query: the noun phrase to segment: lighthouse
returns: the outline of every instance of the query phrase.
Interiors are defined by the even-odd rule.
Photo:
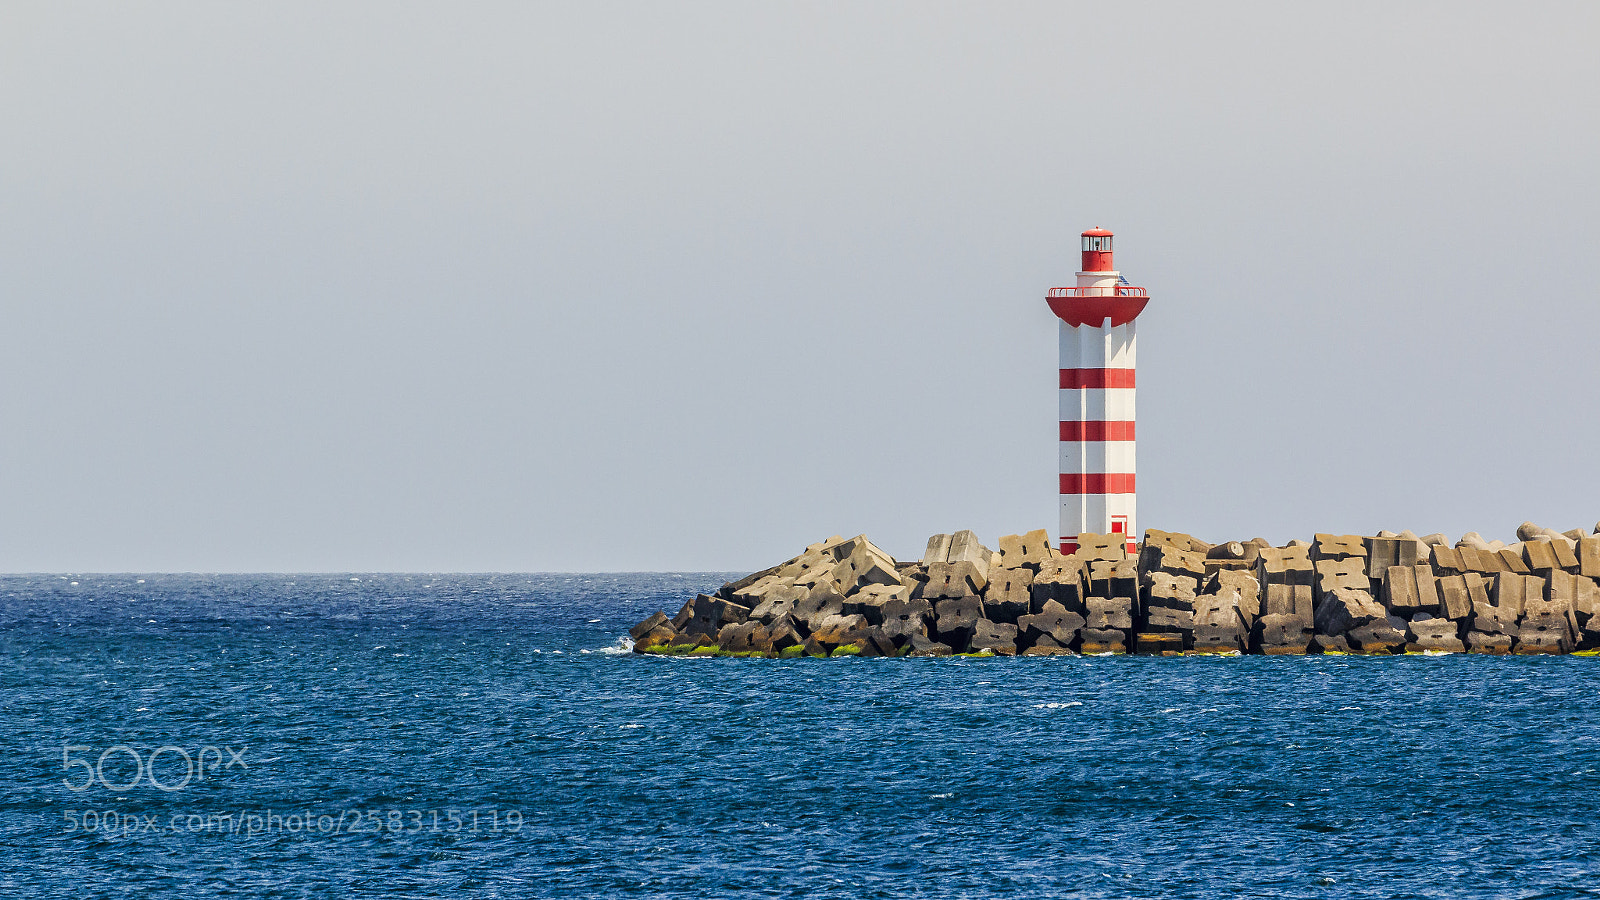
[[[1124,534],[1130,554],[1136,551],[1135,434],[1136,341],[1135,320],[1149,301],[1146,289],[1130,285],[1113,266],[1113,232],[1096,227],[1082,233],[1082,271],[1076,272],[1077,286],[1052,288],[1047,295],[1048,306],[1060,319],[1059,387],[1060,407],[1060,522],[1059,545],[1063,554],[1077,550],[1079,533]]]

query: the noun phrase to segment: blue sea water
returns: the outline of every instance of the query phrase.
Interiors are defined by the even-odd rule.
[[[1566,657],[853,659],[792,661],[643,658],[620,650],[627,626],[729,577],[708,573],[603,575],[0,576],[0,896],[526,897],[1573,897],[1600,894],[1596,697],[1600,660]]]

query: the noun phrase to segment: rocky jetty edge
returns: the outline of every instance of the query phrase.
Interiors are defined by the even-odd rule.
[[[1135,556],[1122,535],[1080,535],[1076,552],[1058,553],[1044,530],[999,538],[1000,551],[991,551],[970,531],[933,535],[921,560],[899,563],[864,537],[826,539],[780,565],[754,573],[687,601],[674,617],[659,611],[630,630],[634,653],[750,657],[1012,656],[1120,654],[1173,655],[1431,654],[1438,653],[1600,655],[1600,534],[1579,529],[1562,533],[1524,522],[1513,545],[1469,533],[1451,546],[1443,535],[1381,532],[1374,536],[1320,534],[1276,548],[1262,538],[1211,544],[1181,533],[1147,530]]]

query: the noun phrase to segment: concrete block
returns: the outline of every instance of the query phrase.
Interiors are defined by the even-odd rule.
[[[726,625],[718,631],[718,645],[723,651],[744,653],[753,652],[767,654],[773,653],[773,644],[767,626],[757,621],[748,621],[743,623]]]
[[[1047,639],[1058,647],[1069,648],[1075,643],[1086,622],[1082,615],[1068,610],[1053,602],[1047,602],[1042,613],[1021,616],[1016,622],[1022,647],[1036,646],[1042,639]]]
[[[740,605],[752,608],[759,605],[765,598],[767,593],[781,586],[792,586],[794,582],[772,574],[739,588],[732,590],[730,595],[722,598]],[[722,592],[718,591],[718,596],[722,597]]]
[[[1293,655],[1306,653],[1310,645],[1313,630],[1311,621],[1292,615],[1264,614],[1258,618],[1251,632],[1250,642],[1251,648],[1265,655]]]
[[[1117,561],[1105,560],[1096,560],[1089,563],[1088,576],[1090,595],[1100,597],[1124,597],[1135,600],[1138,596],[1138,571],[1136,561],[1127,557]]]
[[[1081,614],[1087,611],[1083,601],[1087,593],[1084,567],[1080,561],[1062,558],[1043,568],[1034,578],[1030,587],[1031,597],[1030,610],[1035,613],[1041,612],[1045,603],[1051,601],[1057,602],[1067,609]]]
[[[1381,582],[1387,578],[1389,568],[1395,566],[1414,566],[1419,562],[1417,542],[1402,537],[1369,537],[1363,539],[1367,552],[1366,574],[1374,583],[1374,590],[1381,592]]]
[[[810,637],[831,651],[836,647],[864,637],[863,633],[871,626],[862,615],[840,615],[829,616],[819,622],[817,627],[812,630]]]
[[[1379,620],[1356,627],[1345,633],[1345,637],[1355,652],[1370,655],[1396,654],[1402,652],[1406,643],[1406,633],[1384,620]]]
[[[1205,553],[1211,549],[1211,545],[1199,540],[1188,534],[1172,532],[1166,532],[1155,529],[1146,529],[1141,547],[1170,547],[1181,550]]]
[[[1415,569],[1410,566],[1396,566],[1390,567],[1386,575],[1382,594],[1386,608],[1399,615],[1408,616],[1418,611],[1419,603]]]
[[[715,636],[724,625],[742,623],[747,620],[750,612],[749,608],[711,595],[701,594],[695,598],[690,619],[679,632],[690,634]]]
[[[1087,655],[1112,654],[1123,654],[1127,652],[1127,634],[1126,630],[1108,629],[1086,629],[1081,633],[1080,644],[1080,652]]]
[[[1267,585],[1266,596],[1262,601],[1261,609],[1262,615],[1291,615],[1310,621],[1315,611],[1314,599],[1310,585]]]
[[[1107,598],[1090,596],[1086,601],[1087,611],[1085,628],[1096,630],[1112,630],[1129,631],[1133,628],[1132,613],[1132,604],[1130,598],[1123,597]]]
[[[1504,564],[1505,571],[1521,574],[1527,574],[1531,571],[1524,561],[1520,552],[1507,548],[1498,551],[1498,555]]]
[[[795,646],[803,646],[809,636],[791,619],[785,618],[774,624],[768,624],[767,628],[772,652],[776,654],[781,653],[787,648]]]
[[[1051,542],[1047,530],[1040,529],[1021,535],[1002,536],[999,540],[1002,563],[1007,569],[1030,568],[1036,572],[1051,559]]]
[[[963,530],[952,535],[947,561],[952,563],[961,562],[970,562],[977,566],[987,579],[988,571],[994,553],[979,542],[975,533],[969,530]]]
[[[1147,578],[1153,573],[1158,572],[1191,578],[1197,582],[1206,576],[1206,558],[1203,554],[1193,551],[1186,551],[1170,547],[1155,547],[1141,554],[1141,566]]]
[[[993,621],[1015,623],[1019,616],[1030,614],[1032,603],[1031,587],[1034,577],[1032,571],[1026,568],[1016,569],[990,569],[991,577],[983,596],[983,605],[986,617]]]
[[[928,568],[929,579],[922,592],[924,597],[931,600],[949,597],[955,597],[981,594],[988,584],[987,573],[968,561],[935,563]]]
[[[823,541],[809,545],[805,548],[805,553],[817,553],[832,556],[835,562],[842,558],[838,549],[846,543],[843,537],[835,535]]]
[[[1441,597],[1439,592],[1438,579],[1430,565],[1424,563],[1412,567],[1415,575],[1417,594],[1417,610],[1434,615],[1440,615],[1442,608]]]
[[[1579,574],[1591,578],[1600,578],[1600,535],[1583,538],[1580,542],[1577,555],[1579,560]]]
[[[912,657],[927,657],[950,656],[954,651],[950,646],[923,635],[911,635],[908,644],[909,649],[905,656]]]
[[[733,582],[726,583],[716,594],[724,600],[734,600],[734,594],[765,578],[776,574],[779,567],[775,566],[764,570],[747,575]]]
[[[1319,533],[1315,535],[1311,550],[1311,558],[1313,562],[1326,559],[1365,558],[1367,553],[1365,539],[1356,535],[1336,535]]]
[[[1511,653],[1513,639],[1510,635],[1501,633],[1488,633],[1473,631],[1468,633],[1467,640],[1468,652],[1473,654],[1504,655]]]
[[[862,587],[843,601],[843,612],[847,614],[859,614],[864,616],[872,626],[882,625],[884,621],[883,607],[894,600],[911,600],[911,589],[903,585],[884,585],[870,584]]]
[[[934,534],[928,540],[927,547],[921,560],[922,566],[927,567],[937,563],[944,563],[949,561],[949,551],[952,538],[951,534]]]
[[[1247,629],[1261,612],[1262,600],[1260,584],[1254,576],[1247,572],[1221,571],[1214,574],[1207,584],[1204,592],[1223,598],[1232,598]],[[1310,617],[1311,603],[1310,584],[1304,585],[1306,617]],[[1226,599],[1218,599],[1217,603],[1226,603]],[[1294,601],[1292,595],[1289,603],[1293,607]]]
[[[1248,647],[1248,631],[1240,624],[1230,626],[1197,623],[1191,637],[1191,649],[1198,652],[1219,653],[1244,652]]]
[[[1344,634],[1369,623],[1386,619],[1387,610],[1366,591],[1349,588],[1338,588],[1322,596],[1316,608],[1314,620],[1317,631],[1327,634]]]
[[[1041,636],[1037,641],[1027,646],[1021,651],[1020,656],[1066,656],[1073,655],[1071,649],[1060,645],[1047,636]],[[1019,647],[1026,642],[1019,637]]]
[[[861,538],[856,542],[850,555],[836,564],[831,573],[833,579],[847,596],[868,584],[889,585],[900,585],[903,581],[897,570],[895,561]]]
[[[1408,622],[1406,651],[1411,652],[1439,652],[1462,653],[1466,651],[1466,647],[1460,636],[1460,623],[1444,618],[1424,618],[1420,617]]]
[[[1546,573],[1560,567],[1556,559],[1552,543],[1546,539],[1542,541],[1528,541],[1523,544],[1523,558],[1529,570]]]
[[[1371,580],[1367,577],[1364,557],[1327,557],[1314,562],[1316,577],[1315,584],[1317,596],[1323,596],[1339,589],[1352,589],[1371,593],[1372,587]]]
[[[843,614],[843,605],[845,598],[835,590],[824,587],[812,591],[807,597],[796,603],[789,616],[804,626],[808,632],[814,631],[822,621],[830,617]]]
[[[1442,615],[1452,620],[1461,621],[1469,618],[1472,608],[1472,602],[1463,575],[1446,575],[1438,579]]]
[[[939,599],[934,605],[935,617],[933,634],[943,643],[960,652],[964,652],[973,634],[977,621],[984,618],[983,606],[980,598],[975,596]]]
[[[1566,610],[1558,603],[1546,600],[1529,598],[1527,602],[1525,614],[1518,624],[1516,639],[1513,643],[1513,652],[1520,654],[1560,654],[1570,652],[1573,646],[1573,634]]]
[[[1435,570],[1444,573],[1455,574],[1465,571],[1460,553],[1457,549],[1441,545],[1436,545],[1432,547],[1431,561]]]
[[[1600,629],[1600,602],[1600,583],[1593,578],[1580,575],[1574,577],[1572,606],[1580,628],[1587,630],[1592,622]]]
[[[1078,534],[1078,548],[1073,555],[1086,562],[1097,560],[1119,561],[1127,558],[1127,536],[1119,534],[1105,535],[1086,532]]]
[[[1491,634],[1495,633],[1513,635],[1517,634],[1517,625],[1521,615],[1519,610],[1499,606],[1481,602],[1474,602],[1470,626],[1473,631]]]
[[[1141,655],[1181,655],[1184,649],[1184,639],[1181,634],[1148,632],[1137,634],[1135,640],[1135,653]]]
[[[1355,652],[1343,635],[1334,636],[1330,635],[1314,634],[1307,652],[1319,654],[1331,654],[1335,653],[1348,654]]]
[[[637,642],[643,637],[658,628],[665,627],[673,633],[677,630],[671,627],[670,620],[663,611],[658,611],[634,626],[629,631],[630,638]]]
[[[1276,584],[1298,584],[1313,585],[1315,570],[1306,548],[1302,547],[1288,547],[1286,548],[1262,548],[1258,557],[1257,580],[1261,585]]]
[[[1204,554],[1207,560],[1244,561],[1246,557],[1245,545],[1238,541],[1227,541],[1214,546]]]
[[[813,570],[823,570],[830,571],[837,562],[830,553],[809,550],[800,556],[794,558],[779,566],[775,574],[779,577],[794,582],[801,576]]]
[[[751,610],[749,618],[769,624],[792,613],[796,605],[810,593],[804,588],[791,584],[779,586],[765,593]]]
[[[986,650],[993,652],[998,655],[1013,656],[1017,654],[1017,626],[1013,624],[991,622],[987,620],[978,620],[972,638],[969,643],[968,652],[980,652]]]
[[[883,633],[895,639],[898,643],[916,633],[927,634],[934,623],[934,609],[927,599],[891,599],[881,607],[883,620],[879,627]]]
[[[1143,630],[1154,633],[1168,633],[1189,634],[1193,632],[1195,627],[1193,611],[1163,607],[1153,607],[1148,610]]]
[[[1189,611],[1194,611],[1198,592],[1199,582],[1195,578],[1163,572],[1156,572],[1146,576],[1151,580],[1147,590],[1146,607],[1158,606]]]
[[[1561,539],[1551,540],[1552,550],[1556,558],[1558,567],[1575,573],[1581,565],[1576,554],[1576,544]]]

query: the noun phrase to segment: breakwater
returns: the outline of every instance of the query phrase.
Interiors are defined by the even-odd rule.
[[[1122,654],[1382,654],[1423,653],[1542,654],[1591,653],[1600,650],[1600,536],[1583,528],[1561,533],[1524,522],[1514,544],[1486,540],[1473,531],[1451,545],[1444,536],[1382,531],[1372,536],[1320,534],[1276,548],[1262,538],[1211,544],[1186,534],[1149,530],[1133,553],[1121,535],[1081,534],[1074,553],[1058,553],[1043,530],[1001,537],[997,552],[983,545],[972,531],[933,535],[921,560],[898,562],[863,536],[830,538],[779,564],[688,600],[674,616],[661,610],[630,629],[635,653],[768,657]]]

